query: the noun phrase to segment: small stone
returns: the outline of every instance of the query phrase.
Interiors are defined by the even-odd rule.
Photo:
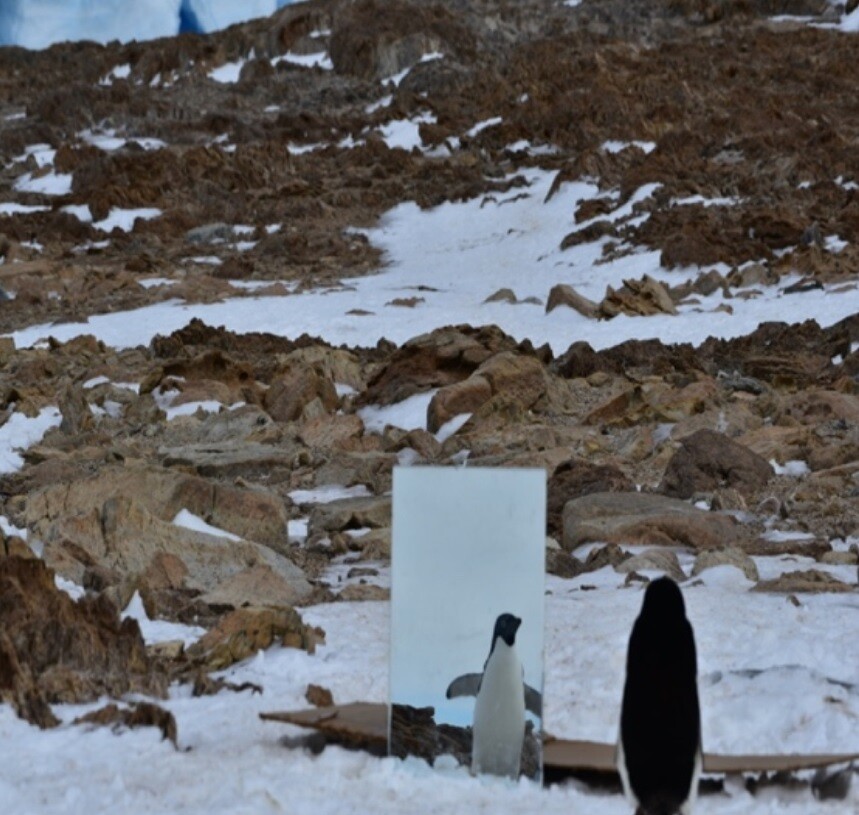
[[[508,288],[501,288],[489,296],[483,301],[484,303],[497,302],[506,302],[512,304],[516,304],[518,301],[514,292]]]
[[[686,576],[679,564],[678,558],[673,551],[664,549],[652,549],[628,558],[615,566],[616,571],[622,573],[628,573],[644,571],[659,571],[667,575],[677,582],[685,581]]]
[[[755,582],[759,581],[759,573],[756,565],[752,558],[742,550],[736,547],[704,551],[697,554],[692,570],[692,576],[696,576],[705,570],[717,566],[728,565],[739,569],[748,580]]]
[[[566,306],[576,311],[587,318],[594,319],[598,316],[598,305],[577,292],[573,287],[567,284],[556,284],[550,291],[546,305],[545,312],[549,313],[559,306]]]
[[[322,686],[310,683],[307,687],[305,695],[306,700],[315,707],[331,707],[334,703],[333,696],[330,690]]]

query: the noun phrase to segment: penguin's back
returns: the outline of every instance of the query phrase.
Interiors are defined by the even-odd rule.
[[[693,786],[700,771],[700,713],[697,689],[696,653],[693,630],[686,618],[678,588],[671,583],[680,601],[679,607],[664,606],[648,609],[647,601],[633,628],[629,644],[626,679],[621,714],[620,755],[624,780],[643,811],[649,815],[675,815],[695,793]]]

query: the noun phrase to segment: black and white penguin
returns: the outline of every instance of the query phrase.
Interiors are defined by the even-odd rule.
[[[690,815],[695,800],[702,763],[700,713],[697,686],[697,664],[693,629],[686,617],[682,592],[672,579],[664,577],[651,582],[646,590],[641,611],[633,627],[628,646],[626,681],[623,696],[617,759],[624,790],[636,807],[636,815]]]
[[[522,620],[511,613],[500,614],[495,623],[490,650],[482,674],[466,674],[455,679],[447,688],[447,698],[476,695],[472,734],[473,740],[471,773],[485,773],[518,778],[525,731],[525,713],[527,709],[539,716],[541,712],[541,694],[524,683],[522,665],[515,648],[515,638]]]

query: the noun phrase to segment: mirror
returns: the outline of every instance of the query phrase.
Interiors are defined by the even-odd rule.
[[[402,467],[394,469],[393,490],[392,594],[389,752],[396,756],[417,755],[434,764],[439,755],[450,755],[474,773],[542,779],[541,706],[543,663],[546,476],[543,469]]]

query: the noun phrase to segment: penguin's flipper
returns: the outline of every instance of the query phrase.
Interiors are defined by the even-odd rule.
[[[453,680],[448,687],[446,693],[446,698],[450,699],[463,696],[476,696],[480,688],[482,677],[482,673],[471,673],[462,675]]]
[[[538,717],[542,717],[542,697],[541,693],[529,685],[525,684],[524,687],[525,705],[526,709]]]

